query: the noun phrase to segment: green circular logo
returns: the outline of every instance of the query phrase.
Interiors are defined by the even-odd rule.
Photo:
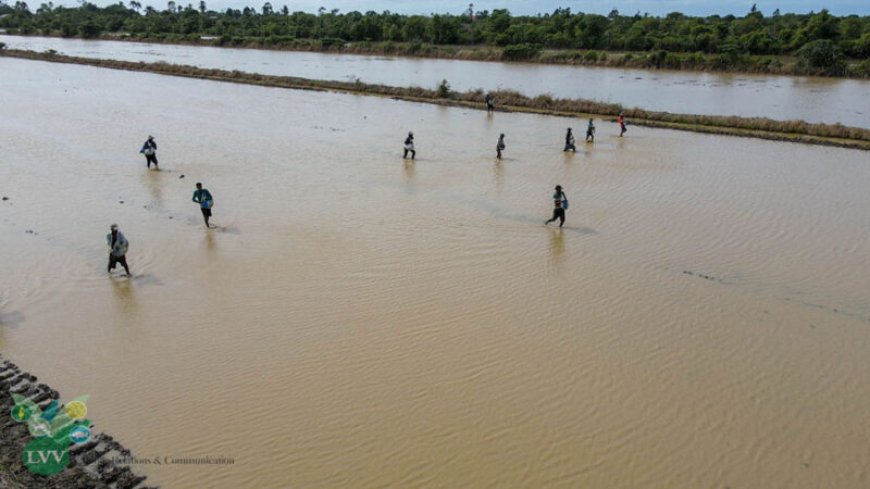
[[[69,461],[69,453],[66,445],[51,438],[40,438],[32,440],[26,445],[22,455],[23,464],[32,472],[39,475],[48,476],[56,474],[65,469]]]
[[[15,405],[11,410],[11,415],[13,419],[19,422],[24,422],[29,419],[31,414],[30,409],[23,405]]]

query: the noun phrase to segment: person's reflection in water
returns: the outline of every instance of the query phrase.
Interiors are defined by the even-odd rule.
[[[209,252],[213,252],[217,251],[217,244],[214,237],[214,234],[208,233],[203,236],[205,236],[205,249]]]
[[[405,160],[404,165],[404,171],[407,183],[411,183],[414,179],[415,173],[415,163],[411,160]]]
[[[162,178],[163,172],[150,172],[142,174],[142,178],[153,200],[153,205],[158,208],[161,208],[163,204],[163,200],[162,187],[163,187]]]
[[[500,195],[503,188],[504,182],[504,173],[505,175],[504,165],[502,165],[502,161],[497,159],[493,167],[493,171],[495,187],[496,191]]]
[[[550,259],[556,266],[560,265],[564,257],[565,246],[564,241],[564,231],[561,227],[556,229],[552,229],[550,239]]]
[[[135,313],[137,306],[135,298],[135,287],[133,281],[129,281],[111,280],[113,291],[122,312],[125,316]]]

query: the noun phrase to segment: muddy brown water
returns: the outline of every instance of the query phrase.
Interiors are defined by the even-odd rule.
[[[39,51],[51,49],[74,56],[131,61],[163,62],[274,75],[345,81],[359,79],[365,82],[399,86],[420,86],[433,89],[445,78],[454,90],[485,89],[513,89],[530,96],[549,94],[560,97],[589,99],[651,110],[689,114],[732,115],[789,120],[793,119],[870,128],[870,80],[666,71],[530,64],[385,57],[153,44],[129,42],[8,36],[0,37],[9,47]]]
[[[600,122],[597,141],[570,155],[560,152],[564,128],[582,121],[522,114],[494,114],[366,97],[275,89],[0,58],[0,193],[10,199],[0,202],[0,344],[3,354],[70,397],[90,393],[90,418],[143,458],[233,457],[234,465],[139,464],[136,468],[164,487],[590,487],[635,488],[714,487],[865,488],[870,476],[870,437],[866,406],[870,403],[870,240],[870,166],[864,152],[639,128],[618,139],[615,124]],[[114,221],[129,238],[133,279],[106,276],[104,236]],[[563,185],[571,202],[566,229],[545,228],[553,184]],[[216,230],[205,231],[190,195],[197,180],[214,192]],[[137,150],[148,132],[157,136],[162,172],[148,172]],[[401,160],[402,139],[409,129],[417,134],[417,162]],[[493,153],[499,132],[507,133],[505,159],[497,163]]]

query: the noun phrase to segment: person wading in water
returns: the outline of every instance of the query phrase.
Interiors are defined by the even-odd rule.
[[[502,151],[506,149],[506,146],[504,142],[505,135],[502,133],[499,138],[497,145],[497,159],[502,159]]]
[[[194,191],[192,201],[200,204],[202,214],[207,228],[210,228],[209,220],[212,215],[211,209],[213,205],[213,198],[209,191],[209,190],[203,188],[201,183],[197,182],[196,185],[196,190]]]
[[[565,145],[563,150],[564,152],[571,151],[576,152],[575,139],[572,132],[572,128],[568,128],[565,139]]]
[[[554,195],[553,193],[554,206],[553,217],[544,223],[548,225],[558,219],[560,220],[559,228],[563,227],[565,220],[565,211],[568,206],[568,200],[560,185],[556,185]]]
[[[110,233],[106,236],[106,240],[109,247],[109,261],[107,270],[110,274],[117,264],[121,264],[126,272],[127,276],[131,276],[129,268],[127,264],[125,256],[129,246],[129,244],[125,237],[118,229],[117,223],[110,226]]]
[[[624,113],[622,112],[621,111],[618,117],[618,123],[620,127],[620,133],[619,137],[623,137],[624,133],[627,131],[624,118]]]
[[[595,127],[592,118],[590,118],[588,123],[586,135],[586,142],[594,142]]]
[[[156,157],[156,152],[157,146],[153,136],[149,135],[147,139],[140,150],[140,153],[144,154],[146,158],[146,163],[149,170],[152,162],[154,164],[155,168],[159,170],[158,161]]]
[[[403,159],[407,159],[409,152],[410,152],[412,161],[413,159],[414,161],[416,153],[414,145],[414,137],[413,132],[409,132],[407,137],[404,142],[404,150]]]
[[[487,110],[487,112],[493,112],[494,110],[494,98],[492,94],[488,92],[485,98],[485,99]]]

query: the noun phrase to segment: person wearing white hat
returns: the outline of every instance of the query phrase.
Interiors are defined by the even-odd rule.
[[[404,142],[404,148],[403,159],[407,159],[409,152],[410,152],[412,161],[413,159],[414,161],[416,153],[414,145],[414,137],[413,132],[409,132],[407,137]]]
[[[144,154],[146,158],[146,163],[149,170],[152,163],[154,164],[155,168],[159,170],[158,163],[156,156],[156,152],[157,146],[153,136],[150,134],[140,150],[140,153]]]

